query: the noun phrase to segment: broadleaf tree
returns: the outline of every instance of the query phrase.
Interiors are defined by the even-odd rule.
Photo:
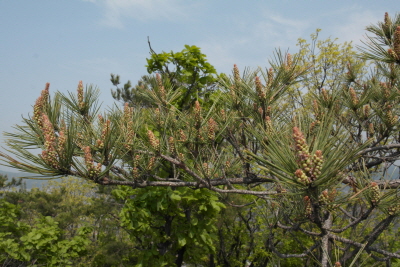
[[[135,227],[123,220],[124,224],[131,236],[137,243],[133,253],[137,255],[141,266],[170,264],[174,262],[179,267],[182,263],[199,262],[199,255],[213,255],[216,229],[214,225],[218,212],[223,205],[216,201],[216,197],[210,192],[201,191],[202,193],[184,188],[177,188],[172,192],[166,187],[154,189],[138,188],[133,191],[120,188],[113,191],[116,197],[125,203],[125,207],[121,213],[122,218],[129,218],[134,222],[140,220],[140,224],[134,223]],[[186,110],[191,104],[196,99],[211,106],[216,82],[215,78],[216,74],[213,66],[206,61],[206,56],[200,52],[200,48],[186,45],[184,50],[178,53],[170,52],[155,53],[151,48],[151,57],[148,61],[148,71],[150,75],[144,76],[133,89],[129,80],[122,89],[117,87],[116,91],[112,91],[112,95],[115,99],[124,101],[127,106],[138,108],[156,107],[154,100],[148,97],[149,89],[156,86],[161,87],[160,94],[165,94],[164,86],[169,87],[171,91],[178,92],[177,97],[169,103],[179,110]],[[169,162],[158,163],[158,175],[163,178],[174,175],[174,168]],[[120,76],[111,74],[111,80],[114,85],[118,86]],[[156,134],[163,131],[163,126],[158,122],[153,130]],[[130,197],[133,193],[136,197],[134,202]],[[198,209],[205,206],[204,211]],[[176,179],[180,178],[177,173]]]
[[[7,134],[8,154],[0,154],[6,165],[24,171],[47,177],[73,175],[106,186],[127,186],[131,189],[120,189],[128,195],[138,188],[167,187],[174,201],[180,196],[172,191],[182,187],[194,190],[209,190],[221,194],[250,195],[263,202],[265,250],[279,258],[299,258],[308,266],[339,266],[360,265],[367,260],[384,262],[388,265],[400,257],[395,248],[385,245],[384,233],[395,231],[394,225],[399,218],[400,202],[398,195],[399,177],[388,174],[399,158],[400,139],[399,134],[400,90],[400,27],[398,14],[392,20],[387,13],[384,22],[366,28],[374,36],[360,55],[361,60],[373,60],[373,71],[362,70],[363,62],[349,61],[346,65],[347,71],[333,76],[332,82],[322,83],[314,61],[304,62],[304,54],[283,54],[278,51],[269,69],[242,72],[235,64],[232,77],[220,75],[217,81],[217,96],[212,105],[207,106],[194,96],[193,101],[185,102],[185,109],[175,103],[185,98],[185,90],[176,90],[176,82],[170,77],[159,75],[139,94],[152,105],[133,107],[126,104],[123,109],[116,108],[100,113],[96,100],[97,91],[90,87],[85,90],[80,82],[77,95],[65,95],[58,92],[51,98],[48,84],[36,102],[33,116],[24,119],[23,125],[16,126],[16,132]],[[290,251],[282,240],[282,231],[290,234],[299,244],[295,251]],[[292,100],[306,96],[309,91],[314,99],[312,106]],[[133,223],[129,209],[130,202],[124,215],[124,224]],[[38,155],[30,152],[29,148],[40,148],[43,152]],[[190,80],[178,85],[187,86]],[[309,83],[303,81],[310,75]]]
[[[0,201],[0,263],[4,266],[36,266],[40,265],[53,266],[76,266],[79,258],[84,257],[87,252],[87,246],[91,241],[88,234],[93,230],[81,221],[80,227],[75,229],[72,235],[66,233],[65,228],[61,226],[54,217],[42,214],[35,214],[35,216],[30,216],[19,204],[24,202],[21,198],[25,197],[29,194],[22,189],[19,193],[10,191],[4,193]],[[19,186],[13,178],[10,183],[1,185],[0,189],[11,186]],[[18,202],[14,204],[9,201],[14,196],[18,196]],[[40,201],[36,205],[40,206],[48,204],[39,199],[35,199]],[[31,196],[37,195],[37,192],[33,192]]]

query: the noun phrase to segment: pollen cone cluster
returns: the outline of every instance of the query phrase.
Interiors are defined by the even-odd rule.
[[[400,57],[400,25],[398,26],[397,26],[394,34],[393,49],[395,54],[396,54],[398,60]]]
[[[89,146],[87,146],[83,148],[84,154],[85,163],[89,178],[91,178],[93,179],[99,175],[101,171],[101,163],[98,163],[96,166],[92,157],[91,150]]]
[[[44,90],[42,90],[41,95],[36,101],[34,107],[34,120],[38,123],[39,127],[43,127],[42,119],[42,115],[45,111],[46,106],[48,101],[49,93],[49,88],[50,84],[48,83],[47,82]]]
[[[44,144],[45,148],[42,152],[42,158],[43,158],[45,162],[53,168],[57,169],[60,167],[58,161],[57,144],[56,135],[55,135],[53,126],[48,117],[45,113],[42,116],[42,120],[41,120],[43,125],[42,130],[45,140]]]
[[[294,176],[297,181],[302,184],[307,185],[318,178],[321,173],[322,166],[323,162],[323,156],[321,150],[317,150],[314,155],[311,155],[309,151],[309,147],[306,142],[305,138],[302,132],[297,127],[293,127],[293,136],[295,143],[295,150],[297,157],[297,163],[299,167],[295,172]]]

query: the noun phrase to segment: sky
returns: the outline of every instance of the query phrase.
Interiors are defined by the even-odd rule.
[[[100,100],[103,108],[113,105],[114,101],[110,93],[111,86],[110,73],[121,75],[121,83],[131,80],[134,84],[142,75],[146,75],[146,60],[149,56],[148,37],[154,50],[158,52],[181,51],[186,44],[198,46],[218,72],[230,73],[234,63],[242,70],[246,68],[269,67],[268,61],[276,48],[293,53],[297,51],[296,43],[298,38],[307,39],[318,28],[322,29],[321,38],[338,38],[338,42],[352,41],[359,46],[366,33],[365,27],[383,20],[385,11],[393,16],[398,10],[398,0],[373,1],[363,0],[271,0],[267,1],[211,0],[21,0],[0,0],[0,90],[1,94],[0,115],[0,146],[4,148],[3,132],[13,132],[13,125],[21,123],[22,118],[32,114],[35,101],[48,81],[50,85],[50,92],[75,92],[79,81],[99,88],[101,92]],[[12,171],[11,169],[0,166],[0,170]]]

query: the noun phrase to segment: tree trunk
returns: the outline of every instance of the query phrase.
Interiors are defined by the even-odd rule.
[[[177,256],[175,263],[177,267],[181,267],[182,266],[184,254],[186,250],[186,246],[181,247],[178,251]]]
[[[323,230],[324,234],[321,240],[321,248],[322,252],[321,261],[321,266],[324,267],[328,267],[329,265],[329,257],[330,253],[329,246],[329,233],[327,230]],[[332,217],[330,213],[328,217],[324,222],[323,227],[325,229],[330,229],[332,226]]]

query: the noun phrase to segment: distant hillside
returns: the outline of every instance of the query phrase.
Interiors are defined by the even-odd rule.
[[[26,187],[28,190],[35,187],[40,188],[48,182],[48,180],[44,180],[28,179],[23,179],[23,181],[26,185]],[[10,179],[14,177],[17,178],[21,177],[21,176],[25,177],[34,176],[33,174],[25,173],[21,173],[11,172],[0,170],[0,174],[5,175]]]

